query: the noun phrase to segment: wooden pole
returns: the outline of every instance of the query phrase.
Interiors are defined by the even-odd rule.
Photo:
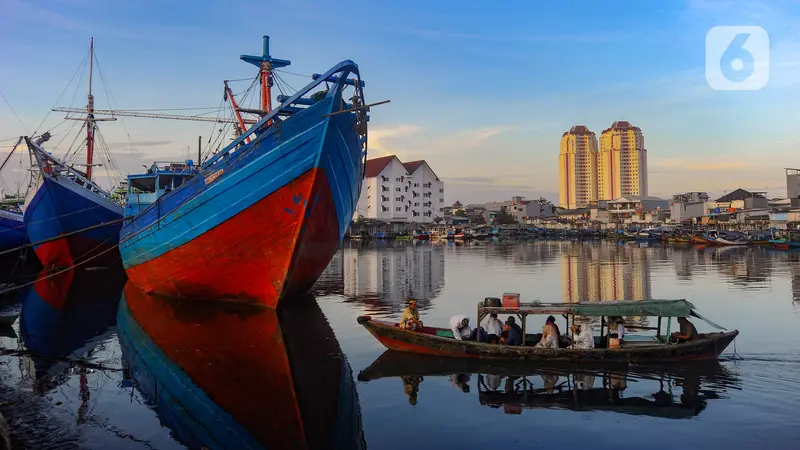
[[[658,326],[657,333],[657,337],[660,341],[661,339],[661,329],[662,317],[659,316],[658,319],[658,323],[657,328]]]

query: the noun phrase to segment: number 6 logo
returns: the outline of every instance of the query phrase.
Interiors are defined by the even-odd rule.
[[[706,79],[709,86],[716,90],[758,90],[763,88],[769,80],[769,36],[763,28],[756,26],[718,26],[709,30],[706,36]]]

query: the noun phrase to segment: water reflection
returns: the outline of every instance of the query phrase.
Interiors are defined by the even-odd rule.
[[[31,382],[35,391],[42,392],[49,390],[63,383],[76,371],[86,375],[86,366],[74,366],[71,361],[89,359],[92,354],[102,350],[102,342],[113,338],[116,312],[119,296],[125,281],[124,271],[118,270],[101,270],[95,271],[71,270],[60,273],[42,269],[32,285],[20,290],[19,302],[21,306],[19,320],[20,339],[16,347],[30,356],[23,358],[21,365],[24,371],[23,378]]]
[[[580,411],[605,411],[662,418],[688,418],[698,415],[706,408],[708,401],[725,399],[728,390],[741,390],[741,382],[737,374],[716,361],[680,366],[632,366],[601,364],[578,366],[569,364],[549,365],[513,362],[468,360],[452,358],[438,358],[391,351],[387,351],[359,374],[358,379],[365,382],[386,378],[400,378],[410,405],[416,405],[423,394],[438,397],[437,392],[425,392],[425,377],[448,377],[453,386],[465,393],[477,391],[478,403],[482,406],[503,409],[504,414],[521,414],[523,410],[544,408]]]
[[[562,301],[570,303],[591,301],[626,300],[639,300],[652,298],[651,287],[651,267],[650,262],[655,252],[649,249],[643,249],[628,245],[615,245],[605,242],[598,243],[590,242],[576,242],[564,249],[561,255],[562,267]]]
[[[339,294],[358,301],[377,310],[401,311],[404,306],[404,301],[411,297],[417,299],[420,310],[428,307],[433,299],[438,296],[444,287],[445,273],[445,254],[447,243],[437,243],[414,241],[378,241],[372,242],[346,241],[315,287],[315,295]]]
[[[118,314],[119,337],[127,367],[126,379],[132,380],[148,404],[181,443],[191,448],[365,448],[358,399],[350,368],[328,323],[313,298],[296,299],[277,315],[273,310],[233,305],[164,299],[149,296],[128,283]]]

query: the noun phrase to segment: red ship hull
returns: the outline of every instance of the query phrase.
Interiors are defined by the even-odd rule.
[[[145,263],[127,269],[129,280],[145,291],[171,296],[224,299],[233,301],[261,303],[273,308],[277,307],[279,298],[303,293],[310,289],[338,249],[339,235],[337,215],[326,174],[323,169],[312,169],[235,216],[187,243]],[[310,200],[297,203],[298,196]]]

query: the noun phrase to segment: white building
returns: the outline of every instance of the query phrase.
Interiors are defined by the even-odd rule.
[[[395,155],[367,160],[362,190],[354,218],[367,218],[395,222],[408,222],[433,223],[437,217],[444,219],[444,184],[436,175],[425,160],[402,163]]]

